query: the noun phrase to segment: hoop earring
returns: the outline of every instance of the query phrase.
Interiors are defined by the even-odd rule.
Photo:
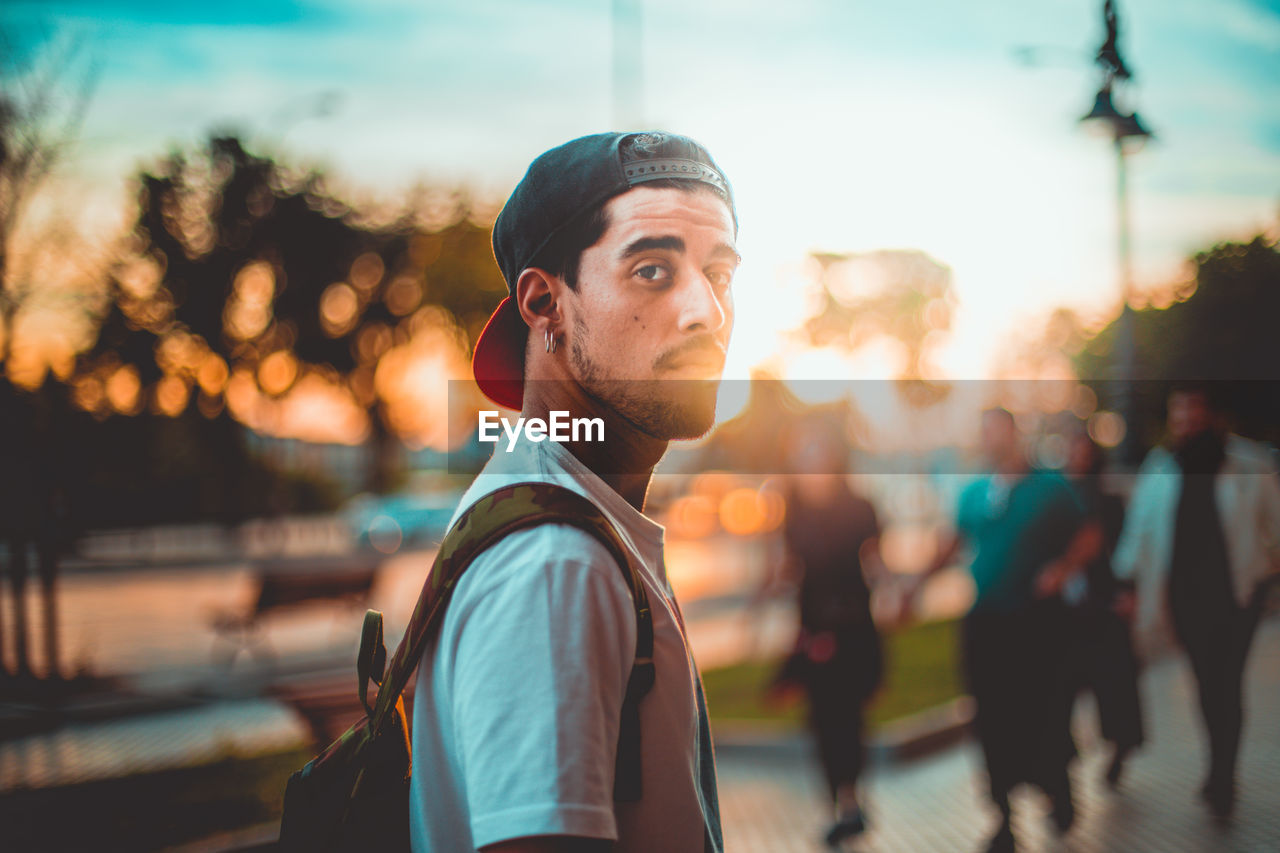
[[[552,354],[556,353],[557,343],[556,339],[551,329],[547,328],[544,333],[545,344],[547,353]]]

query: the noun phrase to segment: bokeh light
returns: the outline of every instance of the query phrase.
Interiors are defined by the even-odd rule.
[[[1090,437],[1101,446],[1108,448],[1116,447],[1122,442],[1126,433],[1126,425],[1122,416],[1116,412],[1106,411],[1100,411],[1091,416],[1087,422],[1087,430]]]
[[[115,370],[107,381],[105,389],[106,397],[116,412],[123,414],[134,414],[139,410],[140,404],[141,382],[136,368],[130,365],[124,365]]]
[[[322,325],[326,333],[333,337],[337,337],[351,330],[358,318],[359,298],[354,288],[345,282],[336,282],[328,287],[321,296],[320,308]]]

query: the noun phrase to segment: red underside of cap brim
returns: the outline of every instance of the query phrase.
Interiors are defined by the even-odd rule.
[[[500,406],[516,411],[522,409],[524,358],[528,329],[515,303],[508,297],[502,301],[491,316],[477,341],[472,360],[473,375],[482,393],[490,400]]]

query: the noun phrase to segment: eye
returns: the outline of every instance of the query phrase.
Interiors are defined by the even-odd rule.
[[[661,281],[670,278],[670,274],[665,266],[657,264],[646,264],[636,270],[635,274],[639,277],[648,281]]]
[[[733,271],[729,270],[711,270],[706,273],[707,280],[714,286],[718,288],[727,288],[731,284],[733,276]]]

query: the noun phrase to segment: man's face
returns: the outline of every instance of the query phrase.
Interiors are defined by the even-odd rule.
[[[1015,423],[1007,416],[998,412],[987,412],[982,415],[980,441],[983,456],[989,465],[995,466],[1005,461],[1018,447],[1019,439]]]
[[[1213,418],[1211,408],[1205,395],[1198,391],[1179,391],[1171,394],[1168,399],[1167,425],[1171,441],[1175,447],[1183,445],[1186,441],[1203,433],[1212,426]]]
[[[734,244],[734,227],[728,206],[711,191],[637,187],[610,200],[606,205],[609,227],[598,242],[584,251],[579,262],[578,290],[565,293],[572,370],[587,393],[611,407],[642,433],[663,440],[696,438],[713,425],[716,394],[733,321],[730,285],[739,260]]]

